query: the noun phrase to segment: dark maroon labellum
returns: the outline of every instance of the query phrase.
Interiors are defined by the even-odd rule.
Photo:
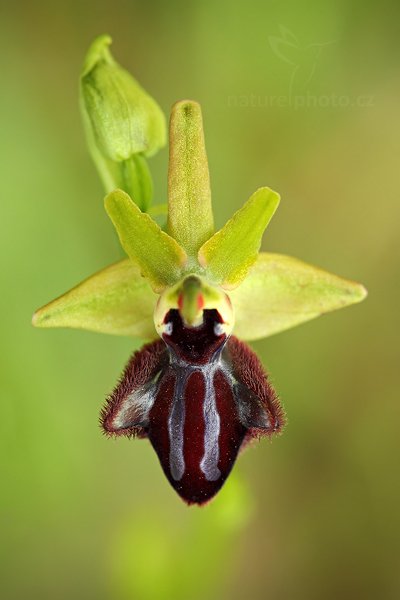
[[[252,438],[278,433],[284,425],[284,412],[258,358],[248,345],[233,337],[227,338],[221,327],[222,319],[216,309],[204,310],[202,326],[186,328],[178,310],[170,309],[164,320],[166,326],[163,339],[147,345],[131,357],[119,384],[109,398],[101,414],[101,424],[106,434],[148,437],[155,450],[163,469],[172,486],[187,503],[204,504],[217,493],[229,475],[240,449]]]

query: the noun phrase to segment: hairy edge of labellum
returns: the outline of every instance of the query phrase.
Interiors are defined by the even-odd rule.
[[[142,427],[130,427],[118,429],[113,428],[111,423],[127,396],[135,390],[146,384],[164,365],[168,364],[167,350],[164,342],[160,339],[149,343],[143,346],[132,354],[112,393],[108,396],[99,416],[99,424],[103,432],[107,437],[112,438],[120,436],[146,438],[147,434]]]
[[[165,465],[166,454],[162,449],[163,441],[159,438],[150,437],[151,442],[158,455],[165,474],[176,491],[187,504],[204,505],[212,499],[226,481],[239,453],[253,441],[262,437],[268,437],[280,433],[285,423],[284,411],[261,363],[254,351],[245,343],[232,336],[226,342],[227,353],[224,368],[231,372],[244,388],[241,402],[244,407],[249,400],[246,393],[246,389],[256,396],[268,416],[268,427],[256,426],[260,420],[259,405],[253,404],[256,410],[256,414],[246,413],[241,417],[236,408],[232,414],[232,427],[242,427],[243,433],[239,436],[237,450],[231,450],[232,454],[214,490],[210,489],[209,482],[204,482],[205,488],[196,488],[196,471],[184,471],[185,478],[189,477],[195,488],[187,487],[187,481],[182,489],[180,481],[171,476],[171,464]],[[146,389],[146,385],[154,385],[159,390],[159,382],[165,381],[163,376],[171,365],[170,349],[166,346],[163,339],[146,345],[140,350],[135,352],[129,361],[114,391],[108,398],[100,416],[100,423],[105,434],[110,437],[123,435],[129,437],[149,438],[149,425],[151,430],[151,420],[148,411],[145,421],[139,426],[126,426],[121,424],[120,414],[127,422],[135,415],[126,413],[126,402],[136,392]],[[167,410],[171,400],[167,391],[167,397],[158,397]],[[164,436],[166,430],[163,426],[158,435]],[[194,457],[198,452],[198,447],[193,446]],[[226,434],[228,425],[224,423],[222,427]],[[188,445],[195,443],[192,435]],[[197,425],[193,432],[196,438]],[[246,406],[251,408],[253,400]],[[139,406],[136,414],[144,407]]]
[[[242,445],[241,450],[253,439],[259,439],[262,437],[270,437],[280,434],[286,424],[286,417],[284,409],[275,390],[271,384],[267,374],[256,354],[251,349],[248,345],[232,335],[228,343],[229,350],[236,374],[242,382],[258,396],[262,403],[268,407],[269,414],[275,417],[275,426],[269,430],[253,427],[249,429]]]
[[[168,352],[164,342],[160,339],[145,345],[132,354],[112,393],[107,397],[99,417],[99,424],[103,432],[107,437],[112,438],[121,436],[146,438],[147,434],[142,427],[129,427],[116,430],[109,425],[123,402],[130,393],[145,384],[161,369],[168,364]],[[235,371],[243,383],[253,391],[268,408],[271,415],[275,415],[275,427],[270,430],[254,427],[248,430],[247,435],[242,445],[241,450],[252,440],[281,434],[286,424],[286,414],[279,398],[257,356],[247,345],[232,335],[228,341],[229,351],[235,366]]]

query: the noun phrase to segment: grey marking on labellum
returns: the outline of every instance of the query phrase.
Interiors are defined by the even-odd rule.
[[[221,473],[218,467],[219,457],[219,448],[220,418],[216,406],[216,402],[214,384],[214,377],[215,369],[202,369],[202,373],[205,381],[205,394],[203,410],[205,426],[204,439],[204,454],[200,464],[201,469],[208,481],[215,481],[220,478]]]
[[[146,427],[148,424],[148,415],[155,401],[156,394],[155,389],[159,375],[146,385],[140,387],[132,392],[127,396],[123,406],[114,418],[113,421],[113,427],[116,429],[123,429],[129,427]]]
[[[223,324],[221,323],[216,323],[214,326],[214,333],[216,336],[220,336],[224,334],[225,333],[225,329]]]
[[[185,471],[185,464],[183,450],[183,441],[185,414],[184,395],[184,387],[187,378],[183,377],[176,373],[176,381],[173,402],[168,422],[168,426],[170,446],[169,458],[171,475],[175,481],[181,480]]]

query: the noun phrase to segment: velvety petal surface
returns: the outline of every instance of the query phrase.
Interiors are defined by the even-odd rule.
[[[228,339],[215,328],[221,319],[217,310],[205,310],[203,325],[196,330],[186,328],[177,310],[171,310],[166,317],[169,328],[163,339],[147,345],[133,355],[113,393],[109,397],[101,415],[100,421],[106,435],[148,437],[157,454],[166,477],[177,493],[189,504],[202,504],[210,500],[220,489],[230,474],[240,449],[253,437],[270,436],[280,432],[284,424],[284,414],[277,397],[258,358],[248,345],[232,336]]]

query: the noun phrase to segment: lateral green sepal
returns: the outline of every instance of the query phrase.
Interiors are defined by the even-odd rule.
[[[339,309],[361,301],[366,297],[367,293],[362,285],[340,277],[291,257],[278,254],[260,253],[255,263],[241,285],[229,294],[235,311],[235,335],[244,340],[255,340],[278,333],[315,318],[325,313]]]
[[[157,336],[154,326],[153,311],[158,297],[152,290],[148,282],[142,277],[138,268],[127,258],[96,273],[69,291],[36,311],[32,320],[33,326],[46,328],[63,327],[81,329],[97,332],[148,339],[153,339]]]

